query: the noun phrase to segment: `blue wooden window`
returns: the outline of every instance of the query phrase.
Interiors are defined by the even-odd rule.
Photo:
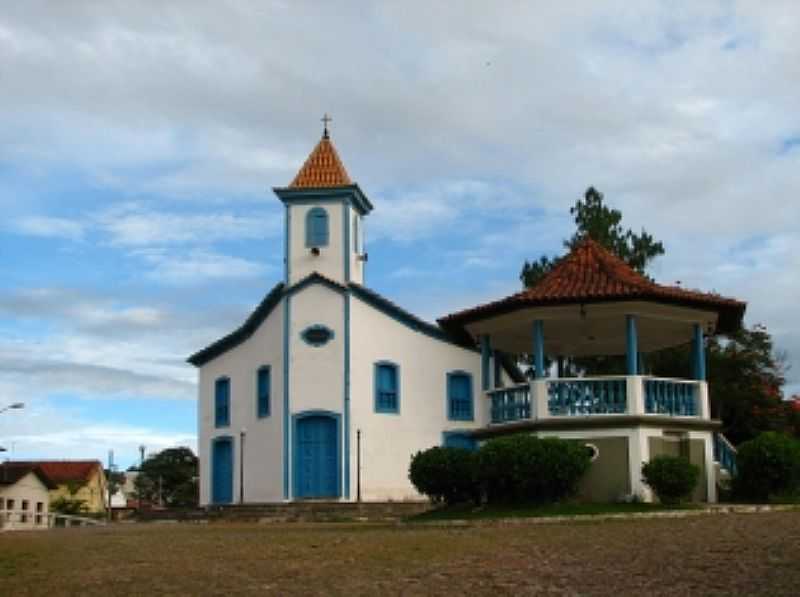
[[[314,207],[307,212],[306,219],[306,246],[311,247],[318,247],[328,245],[329,235],[329,228],[328,215],[325,209],[318,207]]]
[[[375,411],[381,413],[398,413],[400,397],[399,369],[396,364],[388,362],[380,362],[375,364],[374,372],[375,378]]]
[[[462,432],[444,432],[443,443],[444,447],[449,447],[466,449],[470,451],[476,451],[478,448],[478,443],[474,438]]]
[[[448,419],[453,420],[470,421],[474,419],[472,379],[471,374],[464,372],[458,371],[456,372],[451,372],[447,374],[447,403]]]
[[[270,416],[270,402],[271,380],[270,366],[264,366],[258,369],[257,376],[257,417],[262,418]]]
[[[226,377],[215,380],[215,427],[224,427],[230,425],[230,379]]]

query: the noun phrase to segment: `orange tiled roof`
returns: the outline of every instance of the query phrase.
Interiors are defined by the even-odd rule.
[[[717,311],[720,318],[719,327],[723,330],[732,330],[739,326],[747,303],[715,294],[689,290],[674,286],[663,286],[652,281],[637,272],[621,259],[592,239],[586,238],[567,255],[557,262],[554,268],[533,287],[500,300],[449,315],[439,320],[441,325],[463,324],[523,307],[619,300],[631,300],[638,299],[664,302]]]
[[[100,462],[96,460],[89,461],[37,461],[19,462],[19,464],[24,464],[37,467],[51,480],[57,484],[61,484],[73,481],[86,482],[89,480],[92,474],[97,468],[101,468]]]
[[[344,166],[332,142],[326,133],[311,153],[289,186],[289,188],[319,188],[347,186],[352,184]]]

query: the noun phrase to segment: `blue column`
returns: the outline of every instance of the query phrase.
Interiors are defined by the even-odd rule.
[[[693,329],[693,348],[692,352],[693,356],[693,371],[695,379],[700,380],[706,380],[706,367],[705,350],[703,329],[701,324],[694,324]]]
[[[491,386],[490,379],[490,357],[491,353],[490,338],[487,334],[480,336],[481,354],[482,389],[485,391],[489,390]]]
[[[533,345],[534,365],[535,377],[538,379],[545,377],[544,354],[544,322],[540,320],[533,321]]]
[[[638,375],[638,339],[636,321],[636,315],[626,315],[626,343],[627,349],[626,353],[627,359],[627,375]]]

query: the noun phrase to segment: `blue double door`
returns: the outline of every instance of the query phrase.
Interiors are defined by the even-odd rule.
[[[339,432],[337,419],[331,416],[319,415],[311,415],[297,419],[295,446],[295,498],[335,498],[340,496],[339,481]]]
[[[230,504],[233,500],[233,442],[231,438],[218,438],[212,442],[212,493],[211,500],[213,504]]]

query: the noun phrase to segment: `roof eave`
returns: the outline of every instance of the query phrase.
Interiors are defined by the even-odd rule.
[[[343,185],[322,187],[273,187],[273,191],[284,204],[290,204],[295,201],[303,199],[317,199],[315,200],[345,198],[349,199],[355,209],[362,215],[366,215],[371,212],[374,208],[373,204],[363,192],[357,183],[347,185]]]
[[[512,300],[502,301],[479,308],[449,315],[436,320],[440,326],[452,330],[465,329],[465,325],[519,310],[535,307],[548,307],[552,306],[641,301],[681,306],[717,312],[718,320],[716,332],[722,334],[729,334],[741,328],[746,306],[744,302],[723,299],[716,303],[711,298],[707,301],[685,297],[655,297],[642,294],[616,296],[544,299],[540,298],[533,299],[517,298]]]

